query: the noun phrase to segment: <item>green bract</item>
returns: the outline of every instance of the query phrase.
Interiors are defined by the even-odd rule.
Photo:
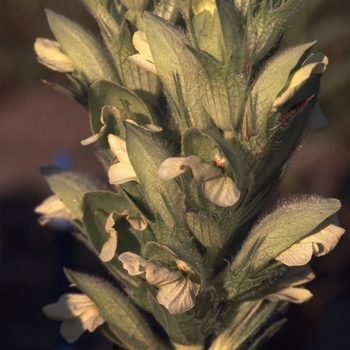
[[[335,218],[340,206],[339,200],[301,195],[278,201],[273,210],[260,214],[285,173],[306,126],[326,125],[326,121],[317,102],[321,76],[329,62],[325,55],[311,52],[315,41],[282,50],[279,41],[287,21],[299,7],[301,0],[178,0],[144,1],[132,0],[82,0],[97,22],[102,35],[95,37],[71,20],[47,10],[48,21],[56,40],[36,39],[35,48],[39,62],[49,68],[66,74],[76,85],[75,89],[59,88],[88,106],[91,133],[81,143],[96,149],[110,182],[105,186],[77,172],[48,167],[42,171],[54,194],[36,208],[42,224],[58,218],[70,221],[78,231],[77,235],[109,270],[109,279],[116,279],[116,287],[101,278],[65,270],[69,280],[85,294],[66,294],[56,303],[43,308],[48,317],[62,320],[61,334],[71,343],[87,329],[92,331],[98,328],[120,349],[254,350],[272,336],[286,322],[281,316],[288,302],[303,303],[313,296],[303,285],[315,277],[307,264],[313,256],[323,256],[333,249],[344,232]]]

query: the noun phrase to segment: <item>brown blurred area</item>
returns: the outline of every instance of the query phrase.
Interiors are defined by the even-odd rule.
[[[57,242],[57,235],[48,228],[38,226],[33,209],[51,192],[39,172],[40,167],[52,164],[57,156],[63,152],[69,155],[73,167],[106,181],[106,175],[91,149],[80,145],[80,141],[90,135],[90,131],[86,109],[43,83],[41,79],[67,85],[69,81],[60,74],[50,71],[36,62],[33,46],[36,37],[53,38],[46,21],[44,8],[48,7],[73,19],[97,33],[97,29],[93,20],[78,1],[68,0],[0,0],[0,197],[0,348],[6,350],[77,349],[100,350],[111,349],[111,345],[97,332],[85,335],[73,346],[67,347],[58,334],[58,323],[45,318],[41,310],[42,306],[55,301],[61,291],[62,276],[59,271],[63,265],[85,271],[94,271],[96,260],[69,236]],[[350,3],[343,0],[309,0],[308,4],[300,11],[290,24],[284,39],[284,45],[293,45],[319,39],[314,50],[323,52],[330,58],[330,64],[324,76],[320,102],[330,124],[325,128],[311,131],[308,139],[298,153],[278,192],[282,196],[300,193],[315,193],[322,196],[339,198],[343,205],[338,217],[343,227],[350,228],[350,29],[349,25]],[[312,266],[317,276],[308,286],[315,296],[311,301],[300,306],[291,306],[288,312],[289,322],[275,338],[265,345],[264,349],[349,350],[350,334],[347,329],[350,324],[350,237],[348,231],[333,252],[322,258],[312,260]],[[61,247],[65,253],[61,256],[57,246]]]

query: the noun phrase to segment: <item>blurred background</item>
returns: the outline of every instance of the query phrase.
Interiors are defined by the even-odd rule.
[[[69,84],[63,75],[50,71],[36,62],[33,44],[37,37],[53,38],[46,21],[44,9],[48,7],[73,19],[97,34],[97,26],[78,0],[0,0],[0,249],[0,348],[7,350],[34,350],[67,349],[107,350],[113,347],[100,333],[86,334],[72,346],[68,346],[58,334],[59,323],[46,319],[41,310],[43,306],[53,302],[63,293],[69,291],[60,267],[64,266],[86,272],[105,273],[96,265],[96,258],[90,254],[67,233],[38,225],[34,207],[50,194],[48,186],[40,175],[39,168],[54,163],[67,164],[107,182],[107,177],[90,148],[81,146],[80,141],[90,135],[87,111],[77,103],[62,95],[49,86],[42,83],[41,79],[65,85]],[[323,77],[320,104],[329,122],[327,128],[311,131],[307,142],[302,146],[278,191],[281,196],[297,193],[315,193],[322,196],[339,198],[343,204],[338,218],[344,228],[350,227],[350,2],[344,0],[309,0],[289,24],[283,39],[285,47],[319,39],[313,51],[321,51],[329,57],[330,63]],[[287,312],[289,323],[263,349],[268,350],[281,349],[292,350],[349,350],[350,344],[350,234],[347,231],[334,251],[324,257],[311,260],[317,279],[307,285],[315,297],[309,302],[299,306],[292,305]]]

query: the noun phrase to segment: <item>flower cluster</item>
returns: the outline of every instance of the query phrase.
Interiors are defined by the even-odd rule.
[[[320,257],[333,250],[344,233],[335,216],[340,206],[339,200],[300,195],[280,200],[269,213],[260,214],[282,178],[306,128],[324,126],[326,121],[317,102],[321,76],[329,63],[325,55],[311,52],[315,41],[281,51],[278,42],[287,21],[299,6],[301,0],[272,1],[168,0],[157,2],[126,0],[82,0],[98,22],[102,36],[96,38],[76,23],[51,11],[47,11],[49,25],[57,41],[39,38],[35,44],[38,61],[49,68],[66,74],[75,85],[75,89],[57,88],[88,107],[92,135],[81,141],[82,145],[95,148],[108,175],[109,187],[75,171],[49,167],[41,170],[54,194],[35,209],[43,225],[56,218],[67,220],[74,226],[84,244],[95,253],[117,281],[118,288],[101,278],[66,270],[67,278],[84,294],[65,294],[57,303],[44,307],[44,313],[51,318],[62,321],[61,334],[72,343],[86,330],[100,329],[116,344],[125,349],[205,349],[210,342],[210,350],[254,349],[284,324],[279,318],[287,302],[304,303],[313,296],[303,285],[315,277],[308,264],[313,255]],[[170,339],[162,340],[148,324],[143,312],[151,313]]]

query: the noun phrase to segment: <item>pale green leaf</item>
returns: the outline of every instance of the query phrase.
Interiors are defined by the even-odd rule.
[[[79,25],[65,17],[50,10],[46,10],[49,24],[51,29],[60,45],[61,45],[62,50],[72,61],[76,70],[81,73],[82,76],[87,87],[96,81],[103,78],[116,81],[117,80],[117,76],[110,59],[107,54],[101,43],[94,37]]]
[[[70,282],[76,284],[96,305],[106,320],[113,329],[122,343],[130,350],[144,350],[155,349],[163,350],[168,348],[155,335],[142,315],[137,309],[125,296],[109,283],[100,278],[76,272],[66,269],[65,272]]]

